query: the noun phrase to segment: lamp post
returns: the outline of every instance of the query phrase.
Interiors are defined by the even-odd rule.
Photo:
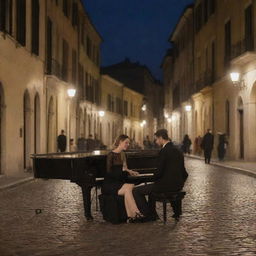
[[[67,94],[70,100],[68,100],[68,111],[67,115],[68,119],[68,146],[69,151],[71,150],[70,146],[71,132],[71,112],[70,107],[72,98],[76,95],[76,89],[72,88],[68,88],[70,89],[67,89]]]

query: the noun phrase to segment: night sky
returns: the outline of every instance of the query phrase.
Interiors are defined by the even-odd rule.
[[[148,66],[156,78],[162,80],[162,73],[160,67],[161,62],[164,56],[166,51],[170,46],[168,42],[168,38],[185,7],[193,2],[192,0],[83,0],[85,7],[98,31],[104,39],[102,46],[102,66],[114,64],[124,60],[127,57],[133,62],[137,61]]]

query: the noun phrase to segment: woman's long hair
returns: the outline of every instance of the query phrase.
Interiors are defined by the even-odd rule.
[[[122,142],[127,139],[128,139],[130,138],[126,135],[122,134],[123,135],[118,136],[115,141],[113,145],[114,149],[118,147],[120,143],[121,142]]]

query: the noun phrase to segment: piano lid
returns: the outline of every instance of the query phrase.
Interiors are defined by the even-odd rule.
[[[32,153],[31,158],[35,159],[34,158],[38,159],[39,158],[56,159],[74,158],[83,158],[88,157],[103,156],[107,155],[110,151],[111,150],[93,150],[95,151],[85,152],[72,152],[56,153],[38,154],[33,154]]]

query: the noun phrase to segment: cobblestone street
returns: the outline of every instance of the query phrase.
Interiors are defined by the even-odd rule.
[[[82,197],[80,189],[77,185],[67,181],[55,180],[37,180],[8,190],[0,191],[0,256],[26,256],[47,255],[55,256],[59,255],[80,256],[100,255],[104,256],[117,255],[163,255],[188,256],[211,255],[215,256],[222,255],[232,256],[236,255],[251,256],[256,255],[256,179],[252,177],[218,167],[206,165],[200,160],[190,159],[185,162],[190,175],[184,190],[188,193],[183,201],[183,217],[176,226],[171,217],[172,213],[168,205],[168,220],[166,225],[161,220],[154,223],[113,225],[104,222],[100,213],[93,210],[94,222],[86,222],[83,213]],[[42,213],[35,215],[35,209],[42,209]],[[158,204],[158,211],[161,218],[162,208]],[[92,205],[95,209],[95,200]]]

